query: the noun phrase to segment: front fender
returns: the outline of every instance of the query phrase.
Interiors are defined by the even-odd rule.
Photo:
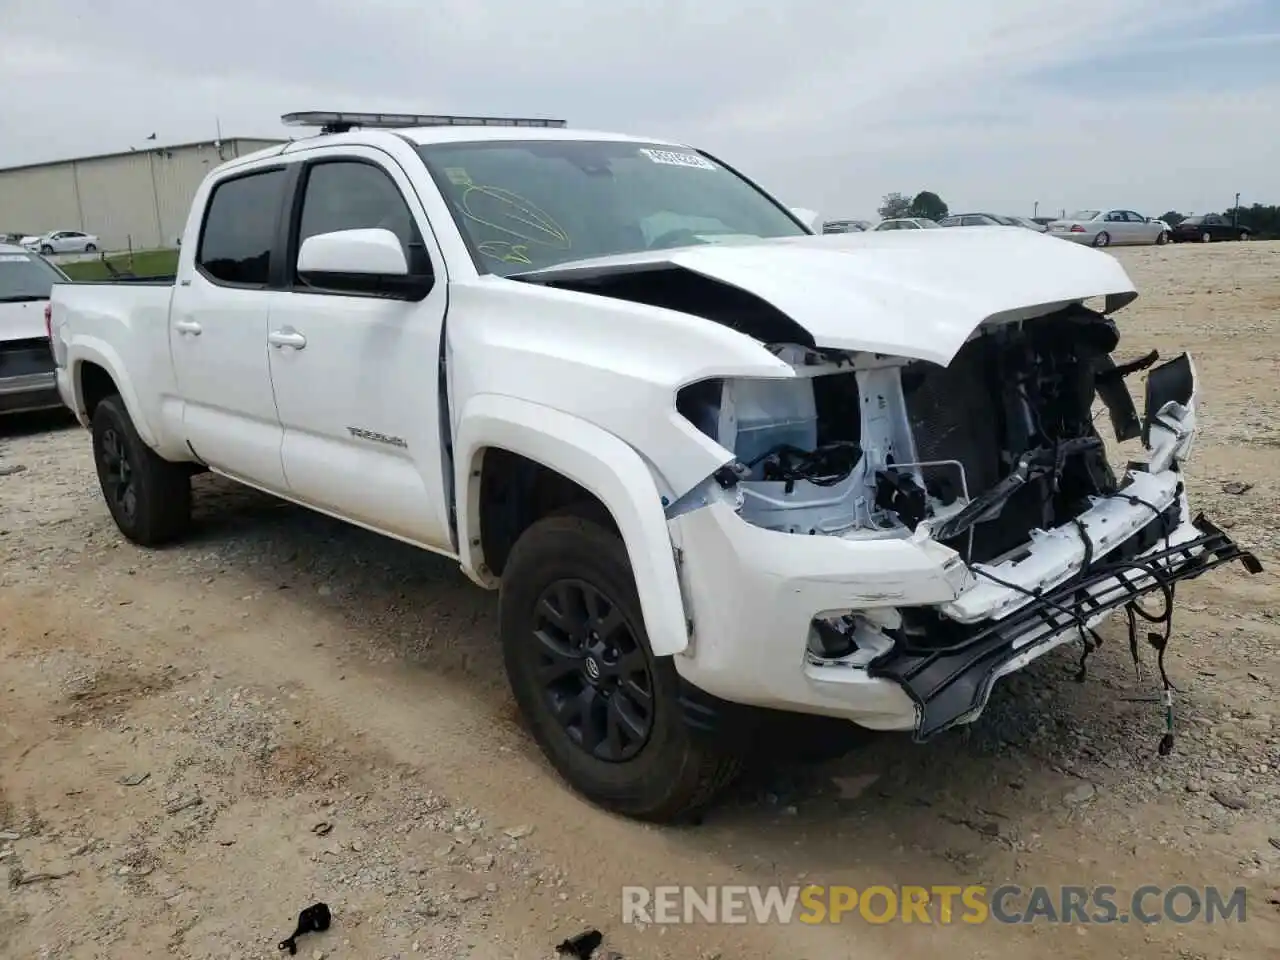
[[[80,368],[85,362],[96,364],[109,374],[119,393],[136,430],[143,441],[153,449],[159,448],[158,436],[145,415],[137,393],[127,375],[125,364],[112,346],[99,338],[79,335],[68,344],[67,366],[59,371],[59,379],[66,375],[65,386],[59,386],[64,400],[84,426],[89,427]]]
[[[499,448],[523,456],[565,476],[596,496],[611,513],[626,546],[652,651],[657,656],[672,655],[686,649],[689,639],[685,610],[676,569],[674,553],[661,496],[648,467],[636,451],[615,436],[577,417],[537,404],[495,394],[480,394],[469,399],[462,410],[455,442],[455,485],[459,501],[457,515],[460,562],[466,574],[483,582],[479,533],[479,466],[485,447]]]

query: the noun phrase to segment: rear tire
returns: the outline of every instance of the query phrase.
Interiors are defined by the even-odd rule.
[[[1201,243],[1208,243],[1212,242],[1212,234],[1206,231],[1202,233],[1201,238]]]
[[[738,756],[693,738],[679,703],[679,678],[670,657],[654,658],[649,645],[627,552],[619,535],[580,515],[552,515],[530,526],[513,546],[503,573],[500,604],[500,629],[507,675],[517,702],[546,758],[572,787],[599,806],[633,818],[657,822],[690,820],[714,801],[741,770]]]
[[[192,509],[190,474],[186,467],[160,458],[138,435],[121,397],[117,394],[102,399],[94,409],[91,422],[95,463],[104,498],[117,527],[128,540],[143,546],[155,546],[178,539],[190,529]]]
[[[1109,235],[1105,230],[1097,234],[1093,242],[1093,246],[1100,248],[1106,247],[1110,244],[1110,239]]]
[[[1243,242],[1244,241],[1248,241],[1252,238],[1248,231],[1241,231],[1239,234],[1239,240]]]

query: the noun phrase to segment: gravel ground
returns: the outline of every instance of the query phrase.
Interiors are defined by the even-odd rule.
[[[940,950],[996,960],[1034,957],[1274,958],[1280,932],[1280,709],[1276,708],[1280,460],[1280,244],[1249,243],[1117,250],[1144,295],[1121,315],[1124,356],[1192,349],[1204,383],[1203,433],[1188,473],[1193,500],[1269,566],[1252,579],[1233,565],[1182,587],[1169,668],[1179,690],[1177,747],[1169,758],[1155,755],[1163,720],[1157,704],[1128,700],[1157,693],[1151,662],[1137,681],[1120,619],[1108,625],[1085,684],[1072,682],[1078,652],[1063,648],[1001,684],[981,721],[922,748],[888,737],[838,762],[750,777],[699,828],[655,829],[609,817],[578,800],[550,772],[523,731],[505,689],[496,645],[494,597],[469,585],[447,562],[209,477],[197,479],[200,533],[182,547],[142,552],[119,537],[95,487],[87,435],[60,417],[21,418],[0,426],[0,957],[274,957],[302,907],[320,899],[333,907],[332,929],[299,940],[301,957],[552,958],[557,941],[593,926],[623,958],[936,958]],[[624,883],[1110,884],[1125,892],[1146,883],[1245,886],[1249,907],[1245,924],[937,926],[848,922],[843,926],[622,926],[618,903]]]

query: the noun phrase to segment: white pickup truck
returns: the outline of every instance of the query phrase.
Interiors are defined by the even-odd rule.
[[[290,115],[323,132],[220,165],[196,193],[173,280],[56,285],[50,331],[62,397],[91,431],[102,492],[123,535],[144,546],[180,537],[191,521],[191,474],[205,469],[456,560],[472,581],[500,591],[500,638],[510,685],[543,751],[573,787],[602,805],[635,817],[671,821],[705,807],[767,732],[790,726],[798,745],[858,728],[908,732],[921,741],[977,717],[997,679],[1070,639],[1093,645],[1095,622],[1229,560],[1257,561],[1189,507],[1180,470],[1196,433],[1196,373],[1188,355],[1115,364],[1118,330],[1108,315],[1138,295],[1115,258],[1019,228],[815,235],[808,224],[721,160],[682,144],[566,129],[560,121]],[[1148,458],[1113,471],[1093,424],[1096,397],[1122,439],[1142,437]],[[1139,417],[1123,376],[1148,367],[1145,414]]]

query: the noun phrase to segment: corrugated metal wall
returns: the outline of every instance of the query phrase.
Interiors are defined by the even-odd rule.
[[[23,231],[35,234],[57,229],[76,229],[99,236],[102,250],[145,249],[174,246],[184,227],[192,198],[205,175],[222,160],[212,142],[0,171],[0,232]],[[230,159],[271,145],[277,141],[237,139],[223,141],[222,158]]]

